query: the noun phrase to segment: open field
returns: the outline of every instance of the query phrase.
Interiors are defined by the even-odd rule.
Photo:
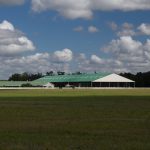
[[[150,89],[137,89],[117,90],[112,90],[0,90],[0,150],[150,150]]]
[[[15,89],[9,89],[11,90],[6,89],[0,90],[0,97],[38,97],[36,96],[45,97],[73,97],[77,96],[81,97],[86,96],[150,96],[150,88],[140,88],[122,89],[114,89],[116,88],[108,89],[46,89],[40,88],[42,89],[25,89],[27,90],[17,88]]]

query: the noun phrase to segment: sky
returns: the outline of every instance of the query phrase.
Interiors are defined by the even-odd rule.
[[[150,0],[75,0],[14,0],[0,0],[0,79],[7,79],[12,73],[21,73],[25,72],[34,73],[40,72],[45,73],[49,71],[64,71],[68,73],[80,71],[81,72],[109,72],[113,73],[128,72],[134,73],[139,72],[150,71]]]

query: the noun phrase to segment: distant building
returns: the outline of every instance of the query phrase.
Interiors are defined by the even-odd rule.
[[[95,73],[91,74],[78,74],[64,75],[60,75],[46,76],[36,80],[32,81],[0,81],[0,87],[20,87],[25,86],[23,87],[30,85],[34,87],[45,87],[49,88],[60,87],[72,88],[79,87],[135,87],[135,82],[131,80],[116,74],[106,73]]]
[[[114,73],[113,74],[109,73],[94,73],[92,74],[82,74],[64,75],[46,76],[39,79],[33,81],[32,84],[32,85],[36,86],[40,86],[49,83],[53,84],[56,87],[133,87],[135,86],[135,82],[131,80],[121,76]]]

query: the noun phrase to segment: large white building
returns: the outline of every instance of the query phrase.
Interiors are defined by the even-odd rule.
[[[24,85],[28,85],[36,87],[53,87],[51,88],[58,87],[135,87],[135,82],[131,80],[121,76],[114,73],[113,74],[109,73],[95,73],[89,74],[83,73],[85,74],[80,74],[60,75],[46,76],[36,80],[32,81],[0,81],[0,87],[20,87]]]
[[[69,85],[75,87],[135,87],[135,82],[131,80],[114,73],[95,73],[91,74],[79,74],[71,75],[62,75],[46,76],[37,80],[36,80],[31,83],[35,86],[39,86],[43,84],[44,85],[48,83],[52,83],[55,87],[64,87]]]

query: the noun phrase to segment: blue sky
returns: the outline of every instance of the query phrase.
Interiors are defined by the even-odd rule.
[[[140,2],[139,0],[126,0],[112,0],[111,2],[106,0],[75,0],[77,1],[69,0],[29,0],[25,1],[21,0],[0,0],[0,40],[1,38],[0,47],[0,61],[1,65],[0,78],[2,79],[7,77],[16,72],[20,73],[23,72],[35,72],[58,71],[73,72],[77,71],[86,72],[91,72],[95,71],[102,72],[130,72],[149,71],[150,61],[150,4],[149,0],[144,0],[144,2]]]

